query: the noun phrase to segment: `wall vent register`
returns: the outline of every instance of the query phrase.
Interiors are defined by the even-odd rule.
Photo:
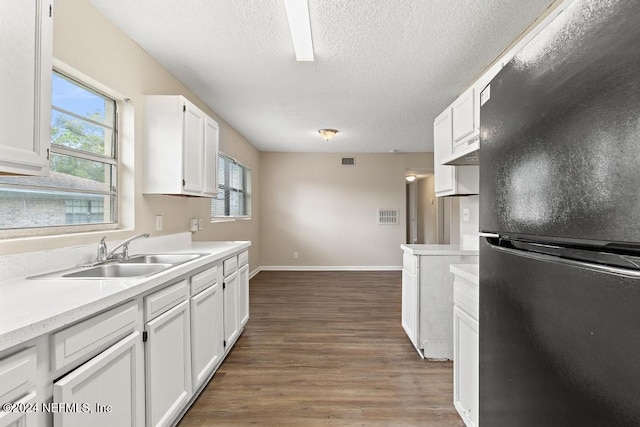
[[[341,160],[341,162],[342,166],[355,166],[355,157],[343,157]]]
[[[378,209],[378,219],[377,223],[384,225],[393,225],[398,224],[398,217],[399,217],[397,209]]]

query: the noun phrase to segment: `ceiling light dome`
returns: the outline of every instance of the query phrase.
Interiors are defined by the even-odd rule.
[[[326,141],[330,141],[338,132],[337,130],[333,129],[321,129],[318,131],[322,139]]]

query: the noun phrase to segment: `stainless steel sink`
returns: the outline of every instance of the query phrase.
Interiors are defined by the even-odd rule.
[[[178,253],[174,254],[153,254],[135,255],[130,257],[126,260],[120,261],[123,263],[164,264],[171,264],[175,265],[183,263],[203,256],[203,254],[187,254]]]
[[[151,275],[172,267],[173,264],[164,263],[144,264],[122,263],[112,263],[84,269],[66,274],[62,274],[62,278],[124,278],[143,277]]]
[[[181,253],[175,253],[173,254],[145,254],[135,255],[125,260],[113,261],[108,261],[95,265],[81,266],[69,269],[29,277],[29,279],[108,279],[131,278],[139,278],[152,275],[189,261],[205,256],[207,254]]]

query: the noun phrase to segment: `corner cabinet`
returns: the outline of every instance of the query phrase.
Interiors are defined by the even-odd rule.
[[[453,118],[455,111],[451,105],[441,113],[434,121],[434,164],[435,192],[437,197],[445,196],[470,195],[479,193],[479,170],[478,166],[466,166],[462,167],[454,166],[450,166],[442,164],[444,160],[453,154],[454,130]],[[456,131],[464,135],[464,127]]]
[[[2,78],[0,82],[0,128],[2,132],[0,138],[0,174],[25,175],[48,175],[49,169],[51,86],[52,58],[52,0],[0,1],[0,74]]]
[[[145,96],[144,114],[144,177],[143,192],[147,194],[163,194],[211,197],[217,196],[217,164],[219,140],[219,128],[218,123],[185,98],[178,95]]]

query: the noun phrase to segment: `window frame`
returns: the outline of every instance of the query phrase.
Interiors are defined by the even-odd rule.
[[[240,162],[236,159],[222,152],[218,152],[218,165],[222,163],[223,158],[230,164],[238,166],[241,168],[243,175],[243,189],[237,189],[223,184],[218,177],[218,195],[211,198],[210,212],[211,216],[211,222],[221,222],[241,220],[250,220],[252,211],[251,207],[252,197],[252,185],[251,180],[252,172],[251,168]],[[221,191],[225,191],[225,196],[224,201],[225,205],[225,212],[230,211],[230,197],[226,196],[226,192],[230,193],[234,191],[243,194],[245,214],[237,215],[215,215],[215,205],[216,201],[221,201],[218,197]],[[225,170],[225,182],[230,182],[231,167]],[[217,173],[219,174],[219,166]]]
[[[58,192],[88,194],[105,197],[112,197],[113,203],[110,207],[111,222],[76,224],[63,224],[34,227],[28,227],[0,229],[0,239],[23,237],[60,236],[73,233],[99,232],[117,230],[122,229],[122,213],[120,208],[122,163],[120,157],[121,142],[122,138],[120,133],[121,123],[121,116],[120,111],[126,99],[100,83],[59,61],[55,60],[50,75],[56,74],[90,92],[114,102],[113,107],[113,127],[108,126],[57,107],[51,104],[50,112],[58,111],[91,124],[96,124],[111,130],[113,134],[113,138],[111,150],[113,156],[106,156],[50,143],[50,162],[53,161],[54,155],[70,156],[77,159],[96,161],[116,168],[112,173],[109,191],[100,192],[93,190],[69,189],[68,188],[32,185],[0,184],[3,186],[28,190],[43,190],[52,195]]]

